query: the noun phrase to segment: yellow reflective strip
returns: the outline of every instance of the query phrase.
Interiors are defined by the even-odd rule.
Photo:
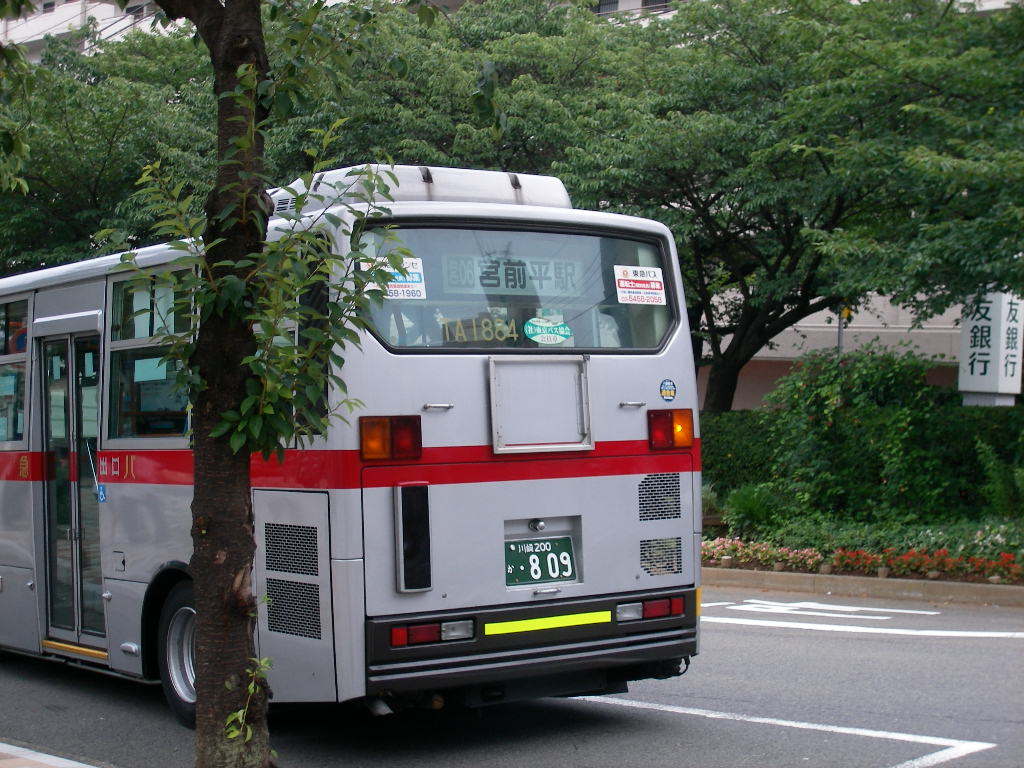
[[[72,653],[95,659],[107,660],[108,656],[107,652],[92,648],[69,643],[59,642],[51,640],[43,640],[42,647],[48,650]]]
[[[529,619],[484,624],[484,635],[493,635],[534,631],[549,629],[611,622],[611,610]]]
[[[695,591],[695,615],[700,618],[701,615],[702,589],[702,587],[697,587]]]

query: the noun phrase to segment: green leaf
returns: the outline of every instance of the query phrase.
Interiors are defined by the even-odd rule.
[[[238,431],[232,433],[229,443],[232,452],[237,454],[244,446],[246,443],[246,436],[244,432]]]

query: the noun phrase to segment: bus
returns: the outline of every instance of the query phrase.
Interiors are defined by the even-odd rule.
[[[697,653],[700,597],[700,446],[694,366],[675,243],[667,228],[653,220],[575,209],[557,178],[492,171],[395,166],[397,184],[386,214],[363,235],[382,252],[396,236],[411,255],[368,317],[360,348],[346,351],[347,394],[365,403],[355,416],[278,461],[252,458],[252,504],[256,524],[255,593],[261,597],[256,624],[257,651],[274,662],[268,676],[274,702],[364,702],[379,714],[404,706],[485,705],[537,697],[623,692],[629,681],[678,675]],[[189,563],[193,472],[187,402],[163,356],[161,320],[174,304],[156,282],[147,288],[113,255],[0,279],[0,647],[162,684],[171,708],[184,723],[195,717],[194,611]],[[181,252],[157,245],[137,252],[140,269],[164,270]],[[307,207],[337,213],[318,220],[352,221],[351,209],[330,196]],[[273,192],[277,212],[294,209],[293,187]],[[342,257],[349,247],[342,228],[325,230]],[[316,177],[326,187],[350,173],[342,168]]]

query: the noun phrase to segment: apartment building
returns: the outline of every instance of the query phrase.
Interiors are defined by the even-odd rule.
[[[130,4],[122,10],[116,3],[96,0],[40,0],[32,13],[23,14],[19,19],[4,19],[0,28],[0,41],[21,45],[29,61],[38,62],[46,37],[60,37],[85,27],[91,19],[95,21],[99,39],[117,39],[133,29],[149,29],[156,7],[151,3],[141,0]]]

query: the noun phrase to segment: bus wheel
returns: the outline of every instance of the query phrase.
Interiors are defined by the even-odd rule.
[[[190,728],[195,728],[196,679],[194,658],[195,638],[195,613],[192,581],[182,581],[171,590],[161,610],[158,633],[159,643],[159,669],[163,689],[171,710],[180,722]]]

